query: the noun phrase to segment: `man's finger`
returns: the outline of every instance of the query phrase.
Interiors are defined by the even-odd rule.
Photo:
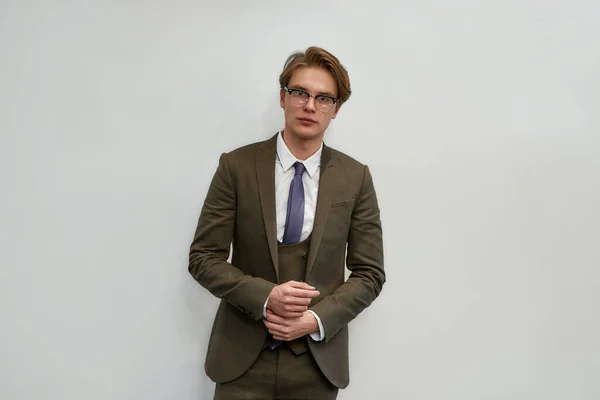
[[[297,312],[301,313],[308,310],[308,304],[304,305],[305,304],[299,305],[287,304],[283,306],[283,311],[288,312]],[[309,299],[308,303],[310,301]]]
[[[295,319],[299,318],[303,316],[303,312],[284,312],[280,315],[282,318],[291,319]]]
[[[283,325],[285,321],[283,318],[278,315],[267,310],[266,317],[267,315],[267,319],[269,322],[278,324]]]
[[[266,321],[265,324],[271,334],[285,334],[284,330],[285,326],[284,328],[282,325],[280,325]]]
[[[277,314],[271,311],[272,310],[267,310],[267,319],[271,322],[286,326],[289,325],[289,321],[286,320],[299,318],[303,316],[303,312],[288,312],[286,311],[282,314]]]
[[[275,315],[281,318],[286,319],[297,319],[303,316],[304,314],[304,312],[293,312],[281,311],[283,312],[272,313]]]
[[[265,320],[264,323],[266,327],[270,330],[276,330],[279,325],[275,323],[271,322],[267,320]]]
[[[295,288],[291,288],[287,294],[291,295],[295,297],[306,298],[311,298],[316,297],[320,295],[320,291],[312,289],[308,290]]]
[[[296,288],[308,290],[313,290],[316,288],[304,282],[292,281],[294,280],[290,281],[286,282],[288,285],[294,288]]]
[[[307,307],[310,303],[310,298],[304,297],[286,296],[282,299],[281,299],[283,304],[285,305],[292,306],[305,306]]]

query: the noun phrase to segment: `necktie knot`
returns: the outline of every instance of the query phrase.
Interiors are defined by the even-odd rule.
[[[305,168],[304,164],[300,162],[296,162],[295,164],[294,162],[295,171],[295,175],[303,175],[304,171],[305,173]]]

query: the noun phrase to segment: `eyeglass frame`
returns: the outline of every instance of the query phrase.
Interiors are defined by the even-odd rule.
[[[339,98],[335,98],[324,94],[313,95],[301,89],[293,88],[291,89],[284,85],[283,88],[291,97],[293,91],[304,93],[308,96],[302,105],[293,105],[299,107],[304,107],[308,102],[311,97],[315,99],[315,107],[321,111],[324,112],[330,111],[340,100]],[[332,100],[333,102],[325,111],[319,108],[318,104],[323,104],[316,101],[317,97],[324,97]]]

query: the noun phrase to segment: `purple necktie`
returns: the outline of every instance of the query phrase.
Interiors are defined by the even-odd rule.
[[[284,234],[283,239],[283,244],[292,244],[300,242],[304,218],[304,209],[305,205],[304,192],[304,188],[302,178],[305,168],[303,164],[299,162],[294,163],[295,170],[295,174],[290,186],[287,209],[287,214]]]

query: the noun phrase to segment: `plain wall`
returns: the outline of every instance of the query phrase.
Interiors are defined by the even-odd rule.
[[[278,99],[278,76],[289,53],[314,44],[332,50],[349,69],[354,92],[326,134],[326,143],[370,165],[382,211],[388,281],[376,303],[351,323],[351,384],[339,399],[484,400],[594,400],[600,398],[600,140],[600,3],[592,0],[416,1],[133,1],[2,0],[0,4],[0,400],[69,399],[209,399],[214,388],[202,370],[208,337],[217,301],[187,274],[188,250],[206,191],[221,152],[269,137],[282,127],[283,118]]]

